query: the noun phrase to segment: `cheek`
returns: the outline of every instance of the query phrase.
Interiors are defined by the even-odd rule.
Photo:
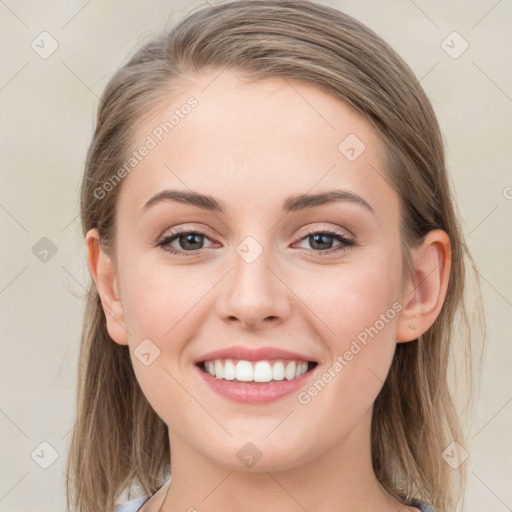
[[[341,266],[334,274],[332,268],[315,276],[314,285],[296,282],[295,289],[310,311],[308,315],[309,323],[315,326],[329,353],[327,368],[330,372],[325,379],[334,382],[329,388],[339,390],[336,394],[331,396],[333,403],[342,403],[353,410],[362,409],[369,406],[378,393],[388,372],[396,345],[396,327],[399,313],[403,307],[400,302],[401,278],[401,265],[397,258],[383,256],[379,260],[367,261],[359,265]]]
[[[372,326],[377,322],[380,327],[381,314],[386,316],[386,326],[394,323],[397,307],[392,305],[400,299],[401,281],[401,273],[400,262],[384,256],[379,259],[369,260],[351,265],[341,265],[337,268],[331,267],[313,271],[308,278],[301,274],[300,279],[296,279],[292,286],[304,303],[317,318],[316,324],[321,320],[324,325],[323,332],[330,332],[332,337],[342,343],[349,338],[354,338],[366,328]]]
[[[198,325],[197,316],[201,299],[208,291],[207,285],[212,279],[197,272],[195,278],[185,271],[165,266],[137,265],[129,276],[123,298],[123,307],[130,336],[129,340],[131,359],[138,382],[145,396],[155,411],[167,422],[173,422],[172,411],[181,411],[193,406],[191,398],[180,385],[183,381],[183,354]]]
[[[124,267],[124,286],[122,296],[123,309],[129,332],[137,336],[153,337],[157,340],[162,340],[169,337],[173,332],[182,328],[193,314],[194,307],[208,292],[211,287],[211,275],[197,268],[173,267],[146,263],[141,259],[139,263],[127,261]]]

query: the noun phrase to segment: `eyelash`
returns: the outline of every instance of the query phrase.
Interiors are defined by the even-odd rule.
[[[309,251],[313,252],[317,255],[322,256],[340,252],[348,249],[355,244],[354,240],[350,239],[343,233],[339,231],[327,229],[325,230],[316,230],[309,228],[300,234],[297,242],[300,242],[306,238],[313,235],[327,235],[332,236],[342,243],[338,246],[327,250],[316,250],[310,249]],[[178,250],[168,247],[170,243],[180,237],[189,234],[195,234],[209,238],[206,234],[198,230],[191,228],[179,228],[168,234],[157,243],[157,246],[161,248],[170,254],[188,256],[195,256],[200,249],[195,251],[188,251]]]

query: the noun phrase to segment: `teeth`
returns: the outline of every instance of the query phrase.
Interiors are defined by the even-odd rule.
[[[296,364],[294,361],[290,361],[287,365],[285,371],[285,378],[288,380],[292,380],[296,375]]]
[[[236,364],[235,371],[235,379],[239,381],[244,381],[248,382],[253,380],[254,372],[253,366],[250,362],[241,360]]]
[[[222,363],[220,360],[216,360],[214,363],[215,367],[215,375],[217,379],[223,379],[223,375],[224,373]]]
[[[283,363],[280,360],[273,365],[272,370],[272,379],[276,381],[278,381],[283,380],[285,375],[285,371]]]
[[[308,371],[308,363],[303,361],[285,360],[267,361],[267,360],[252,362],[244,360],[235,361],[231,359],[219,360],[214,360],[206,361],[204,366],[205,371],[218,379],[231,380],[235,380],[245,382],[265,382],[287,380],[292,380],[299,377]]]
[[[254,375],[253,380],[256,382],[268,382],[272,380],[273,374],[271,366],[269,362],[265,361],[260,361],[255,364],[254,370]]]
[[[226,380],[234,380],[236,376],[235,366],[232,360],[230,359],[229,359],[225,361],[223,378]]]

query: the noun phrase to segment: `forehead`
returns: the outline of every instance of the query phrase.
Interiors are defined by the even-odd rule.
[[[371,195],[378,204],[397,200],[387,183],[383,166],[383,146],[371,124],[347,104],[326,91],[309,84],[278,78],[251,81],[232,71],[205,73],[196,77],[180,91],[162,99],[161,103],[136,131],[134,151],[140,153],[123,186],[119,208],[141,208],[148,198],[164,188],[196,191],[222,198],[225,203],[237,202],[246,205],[280,205],[284,196],[334,188],[347,188],[361,195]],[[151,149],[142,152],[144,145]]]

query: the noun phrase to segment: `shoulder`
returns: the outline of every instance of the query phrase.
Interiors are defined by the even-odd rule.
[[[166,484],[170,482],[170,473],[168,470],[165,475],[165,480],[160,486],[154,493],[149,495],[145,495],[118,505],[116,507],[112,512],[138,512],[143,505],[151,498],[159,494],[160,493],[164,492]]]
[[[115,508],[114,512],[137,512],[142,506],[151,496],[145,496],[126,502],[123,504],[119,505]]]

